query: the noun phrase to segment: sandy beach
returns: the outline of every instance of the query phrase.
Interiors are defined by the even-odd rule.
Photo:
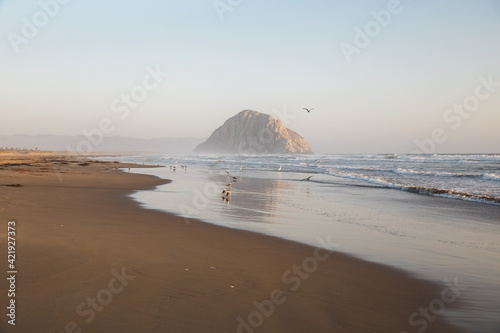
[[[8,281],[2,281],[0,305],[3,310],[0,332],[406,332],[461,332],[429,311],[429,307],[436,306],[453,297],[453,290],[411,277],[403,272],[386,266],[370,263],[342,254],[264,235],[221,227],[194,220],[187,220],[164,212],[144,209],[127,196],[135,191],[151,189],[167,182],[154,176],[127,173],[127,168],[142,166],[55,155],[0,155],[0,215],[2,219],[1,241],[4,260],[1,266],[5,275],[7,251],[7,223],[15,220],[16,236],[16,259],[15,326],[9,324],[6,316]],[[448,306],[461,306],[459,300]]]

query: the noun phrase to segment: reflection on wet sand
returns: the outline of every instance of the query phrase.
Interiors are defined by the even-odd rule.
[[[270,219],[278,217],[278,204],[280,200],[280,195],[283,191],[290,190],[291,185],[278,180],[253,178],[247,178],[240,176],[230,189],[226,190],[225,195],[229,191],[231,198],[231,207],[222,206],[216,211],[226,218],[239,220],[243,217],[249,222],[272,223],[277,222]],[[209,175],[209,181],[216,183],[220,183],[220,175]]]

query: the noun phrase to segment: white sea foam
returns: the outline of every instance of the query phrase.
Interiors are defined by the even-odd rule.
[[[495,174],[491,173],[490,173],[483,175],[483,178],[489,180],[500,181],[500,175]]]
[[[463,173],[446,172],[426,171],[421,171],[409,169],[402,168],[398,168],[395,172],[403,174],[423,175],[426,176],[448,177],[473,177],[482,176],[481,174]]]

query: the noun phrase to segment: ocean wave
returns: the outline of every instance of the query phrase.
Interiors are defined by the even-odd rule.
[[[392,159],[403,160],[418,163],[433,163],[440,162],[474,164],[484,162],[500,162],[500,155],[496,154],[430,154],[395,154],[382,157],[388,159]]]
[[[348,166],[344,165],[342,166],[335,166],[330,169],[332,170],[358,172],[367,172],[371,173],[375,172],[390,173],[394,173],[404,175],[436,177],[445,177],[468,178],[478,178],[486,180],[500,181],[500,175],[495,174],[491,173],[484,174],[480,173],[468,173],[448,172],[430,171],[416,170],[408,168],[386,169],[381,168],[378,166]],[[368,177],[373,177],[370,175],[362,175]]]
[[[419,194],[457,199],[465,200],[497,205],[500,205],[500,197],[496,197],[488,195],[471,193],[447,189],[433,188],[435,187],[418,186],[401,184],[392,182],[379,177],[369,177],[365,175],[349,173],[341,174],[343,173],[330,173],[331,175],[339,177],[365,181],[376,184],[381,185],[386,187]]]
[[[482,195],[450,190],[433,188],[429,187],[408,186],[404,186],[400,189],[419,194],[424,194],[433,196],[437,196],[455,199],[459,199],[478,202],[500,205],[500,198],[486,195]]]
[[[399,168],[394,171],[397,173],[405,174],[420,175],[426,176],[447,177],[474,177],[481,176],[483,175],[474,174],[445,172],[423,171],[419,171],[411,169],[401,168]]]
[[[487,180],[489,180],[500,181],[500,175],[495,174],[491,173],[486,173],[488,174],[483,175],[483,178]]]
[[[402,174],[406,174],[423,176],[446,177],[461,177],[476,178],[495,181],[500,181],[500,175],[495,174],[491,173],[484,174],[480,173],[461,173],[445,172],[423,171],[419,171],[411,169],[399,168],[395,172]]]
[[[339,165],[335,165],[330,167],[332,168],[330,169],[339,170],[360,171],[362,172],[364,171],[375,172],[373,171],[382,172],[391,172],[394,170],[390,169],[384,169],[380,168],[380,166],[373,165],[369,166],[359,166]]]

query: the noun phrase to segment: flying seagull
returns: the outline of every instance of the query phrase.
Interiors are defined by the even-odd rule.
[[[302,181],[309,181],[311,177],[312,177],[314,176],[310,176],[301,180]]]
[[[313,108],[310,109],[306,108],[302,108],[305,110],[309,113],[310,112],[315,109]]]

